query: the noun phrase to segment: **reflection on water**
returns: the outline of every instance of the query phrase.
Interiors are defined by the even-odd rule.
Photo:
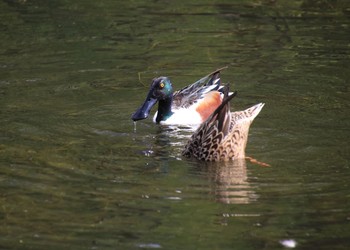
[[[176,159],[181,160],[181,153],[184,147],[184,143],[188,140],[195,129],[195,127],[187,126],[164,126],[156,124],[151,124],[154,128],[152,131],[153,135],[144,135],[142,131],[142,126],[145,126],[145,124],[139,124],[140,132],[136,129],[134,132],[134,134],[138,140],[142,141],[142,145],[146,145],[142,151],[147,156],[151,156],[156,158],[163,157],[166,159],[170,157]]]
[[[208,186],[211,190],[211,193],[215,200],[222,203],[231,204],[247,204],[257,200],[258,196],[250,186],[248,179],[245,159],[239,159],[234,161],[222,162],[205,162],[192,159],[187,162],[194,165],[198,172],[198,174],[207,176]],[[157,131],[150,141],[149,135],[143,138],[146,147],[141,151],[145,156],[160,160],[162,166],[171,158],[178,160],[183,160],[181,154],[185,144],[193,132],[194,128],[190,127],[160,126],[153,125],[157,127]]]
[[[257,200],[258,196],[254,191],[250,185],[248,179],[245,159],[239,159],[234,161],[223,162],[197,163],[198,165],[199,171],[205,172],[208,177],[209,185],[211,189],[211,193],[214,197],[216,201],[227,204],[247,204],[253,202]]]

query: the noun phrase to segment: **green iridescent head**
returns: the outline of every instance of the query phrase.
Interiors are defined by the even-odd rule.
[[[153,79],[149,92],[145,101],[142,105],[132,116],[132,120],[136,121],[139,120],[147,118],[149,114],[151,109],[158,101],[162,102],[167,101],[167,105],[171,105],[171,102],[173,94],[173,90],[172,85],[168,77],[159,77]],[[166,110],[170,110],[170,106],[166,108],[168,109]]]

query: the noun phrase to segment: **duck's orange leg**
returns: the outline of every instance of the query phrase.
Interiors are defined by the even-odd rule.
[[[254,164],[258,164],[259,166],[266,167],[271,167],[271,165],[267,163],[258,161],[257,159],[247,156],[245,158],[250,161],[250,162]]]

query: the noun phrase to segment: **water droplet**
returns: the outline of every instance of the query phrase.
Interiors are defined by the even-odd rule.
[[[136,121],[132,122],[134,123],[134,132],[136,132]]]

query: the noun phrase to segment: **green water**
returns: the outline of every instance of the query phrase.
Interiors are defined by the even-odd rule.
[[[286,240],[296,243],[295,249],[350,249],[350,83],[350,3],[344,1],[224,1],[68,1],[2,0],[0,6],[0,249],[284,249]],[[144,99],[152,78],[161,75],[169,76],[176,88],[180,88],[223,66],[228,66],[221,77],[239,92],[232,104],[233,108],[239,110],[259,102],[267,103],[251,127],[247,155],[270,164],[269,168],[246,162],[222,164],[206,164],[181,158],[181,151],[190,132],[154,125],[150,119],[138,123],[135,130],[130,116]]]

